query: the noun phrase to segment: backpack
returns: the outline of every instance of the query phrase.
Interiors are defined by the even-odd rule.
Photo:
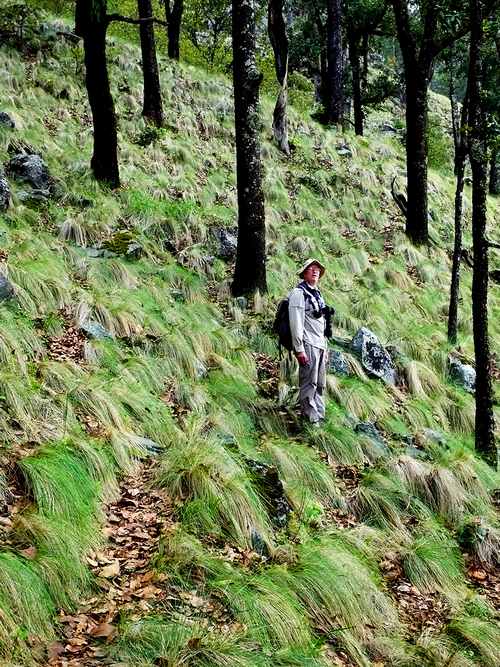
[[[276,313],[272,329],[274,334],[278,337],[278,345],[280,357],[281,358],[283,348],[288,351],[290,356],[293,348],[291,332],[289,320],[288,297],[279,302]]]
[[[291,355],[293,348],[292,338],[289,320],[289,304],[288,297],[280,301],[278,305],[272,329],[274,334],[278,337],[278,346],[280,357],[282,356],[282,348],[288,351],[289,355]],[[324,310],[325,322],[325,336],[330,339],[332,335],[331,326],[331,319],[335,311],[332,307],[325,306]],[[305,290],[303,289],[305,298],[310,298],[309,293]]]

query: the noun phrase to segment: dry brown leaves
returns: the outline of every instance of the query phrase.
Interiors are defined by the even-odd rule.
[[[83,360],[84,356],[84,348],[85,338],[84,333],[72,325],[66,327],[62,335],[58,337],[53,337],[48,340],[48,355],[50,359],[61,361],[72,361],[79,362]]]
[[[380,568],[386,579],[392,596],[396,603],[400,618],[406,627],[409,637],[416,637],[425,629],[438,632],[447,621],[450,609],[443,595],[437,592],[429,593],[422,593],[405,578],[399,555],[389,551],[380,563]]]
[[[172,523],[170,501],[162,492],[149,488],[152,472],[152,464],[143,466],[122,482],[120,498],[107,508],[107,524],[103,530],[109,541],[106,549],[88,554],[87,561],[94,574],[97,587],[96,594],[82,602],[76,614],[69,615],[61,612],[59,618],[62,628],[60,640],[48,646],[48,664],[52,667],[73,667],[101,665],[105,654],[104,645],[112,641],[116,634],[116,618],[119,613],[135,619],[151,612],[166,599],[166,593],[163,584],[167,576],[156,572],[151,568],[151,558],[157,553],[160,534]]]
[[[173,415],[178,421],[182,421],[183,419],[189,412],[188,408],[178,400],[174,382],[172,381],[167,382],[164,390],[160,398],[171,410]]]
[[[471,559],[470,556],[466,555],[467,573],[470,582],[476,590],[487,598],[496,611],[500,613],[500,570],[496,567],[478,563]]]
[[[271,357],[261,353],[255,353],[254,357],[256,365],[258,382],[258,388],[261,394],[267,398],[272,398],[278,396],[279,372],[279,362]]]

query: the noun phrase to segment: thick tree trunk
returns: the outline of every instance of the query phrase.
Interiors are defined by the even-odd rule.
[[[167,25],[168,56],[173,59],[179,60],[180,54],[180,33],[182,17],[184,5],[183,0],[174,0],[173,6],[170,8],[170,0],[164,0],[165,4],[165,12]]]
[[[482,69],[480,52],[483,34],[481,0],[470,0],[471,24],[469,67],[470,113],[471,138],[469,149],[469,156],[472,172],[472,226],[474,261],[472,291],[473,330],[476,367],[476,391],[475,445],[477,451],[492,465],[497,466],[497,452],[494,433],[493,395],[492,386],[488,328],[488,245],[486,237],[487,209],[487,140],[485,116],[481,98]]]
[[[428,209],[427,186],[427,147],[426,143],[427,121],[427,105],[429,77],[428,72],[417,71],[411,72],[406,71],[406,152],[407,174],[407,198],[408,204],[406,226],[406,234],[414,244],[419,245],[428,243]]]
[[[148,120],[154,123],[157,127],[161,127],[163,123],[163,114],[160,83],[156,53],[154,26],[152,22],[140,23],[140,35],[144,89],[144,95],[142,115]],[[152,5],[151,0],[138,0],[138,14],[141,19],[153,16]]]
[[[342,122],[343,114],[343,59],[342,36],[342,0],[327,0],[327,48],[328,80],[326,114],[327,123],[334,124],[338,124]]]
[[[232,0],[233,86],[234,90],[237,182],[238,200],[238,238],[236,262],[232,290],[234,296],[251,295],[258,291],[263,292],[267,290],[266,276],[265,219],[264,199],[262,187],[262,171],[260,154],[258,105],[261,76],[257,69],[255,55],[255,21],[254,0]]]
[[[76,6],[76,25],[83,39],[86,74],[86,86],[93,119],[94,141],[91,166],[96,179],[113,187],[118,187],[120,183],[117,153],[118,146],[117,135],[117,125],[113,99],[111,94],[107,68],[106,53],[106,38],[107,26],[106,13],[107,5],[106,0],[95,0],[93,8],[90,3],[85,0],[78,0]]]
[[[356,36],[352,36],[349,40],[349,56],[352,74],[352,96],[354,111],[354,117],[355,131],[356,135],[363,136],[363,117],[362,100],[361,85],[360,66],[358,44],[358,40]]]
[[[492,152],[490,161],[489,184],[489,193],[492,195],[500,195],[500,152],[497,146]]]
[[[269,0],[268,9],[268,31],[271,44],[274,52],[276,76],[280,85],[280,90],[274,110],[273,115],[273,131],[275,139],[279,147],[286,155],[290,154],[288,139],[287,101],[288,97],[287,86],[288,64],[288,41],[286,33],[286,28],[283,16],[283,0]]]

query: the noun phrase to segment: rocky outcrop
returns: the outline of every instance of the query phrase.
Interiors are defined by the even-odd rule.
[[[11,282],[4,275],[0,274],[0,302],[9,300],[14,297],[15,293],[14,288]]]
[[[41,190],[48,190],[52,184],[52,180],[47,166],[39,154],[18,153],[11,158],[7,164],[7,169],[8,173],[29,184],[34,188]]]
[[[344,354],[340,351],[331,349],[329,351],[329,364],[328,368],[329,372],[342,377],[346,377],[350,375],[350,369]]]
[[[284,489],[276,467],[268,464],[250,459],[246,459],[246,463],[252,472],[257,486],[268,507],[272,519],[276,526],[281,528],[285,526],[291,511],[291,507],[286,498]]]
[[[5,112],[1,111],[0,112],[0,126],[9,128],[14,130],[15,126],[15,122],[9,114]]]
[[[362,327],[356,334],[353,339],[351,345],[354,352],[360,356],[361,362],[368,374],[379,378],[388,384],[392,385],[396,385],[397,376],[396,369],[391,357],[385,348],[381,344],[375,334],[366,327]]]
[[[472,365],[464,364],[457,358],[450,355],[448,359],[449,372],[451,379],[469,393],[474,394],[475,390],[476,372]]]
[[[232,260],[236,257],[237,243],[237,230],[229,230],[222,227],[213,228],[213,233],[219,243],[219,247],[217,251],[217,256],[222,259],[228,260]]]
[[[9,184],[7,180],[0,170],[0,212],[7,210],[9,206],[10,202],[10,188]]]

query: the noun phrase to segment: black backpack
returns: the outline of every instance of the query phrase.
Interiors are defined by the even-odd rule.
[[[278,338],[278,346],[281,359],[282,349],[283,348],[291,354],[293,348],[291,332],[289,320],[289,305],[288,298],[284,298],[278,305],[275,318],[273,325],[273,332]]]

